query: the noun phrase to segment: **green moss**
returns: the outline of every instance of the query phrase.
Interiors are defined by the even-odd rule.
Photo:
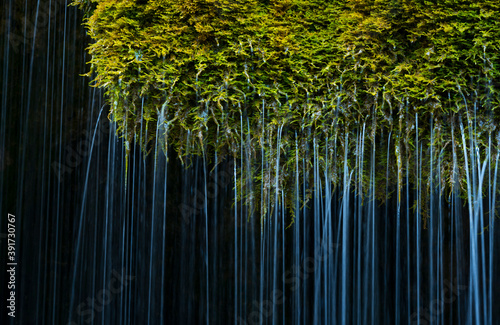
[[[163,146],[174,148],[180,157],[216,151],[220,154],[240,157],[242,149],[253,158],[254,188],[264,190],[249,196],[256,201],[274,189],[275,168],[260,168],[262,152],[271,166],[275,166],[279,156],[280,171],[279,184],[280,189],[293,188],[296,157],[310,168],[314,155],[313,138],[317,146],[317,160],[323,170],[339,185],[344,166],[343,151],[350,152],[349,167],[362,167],[365,172],[363,190],[368,189],[370,148],[376,146],[378,198],[385,199],[386,164],[390,166],[391,183],[401,187],[408,169],[410,181],[415,183],[420,167],[424,184],[430,192],[430,162],[441,156],[442,190],[450,190],[457,183],[464,191],[466,179],[463,167],[454,174],[453,160],[463,166],[463,149],[460,125],[464,126],[467,142],[474,138],[483,158],[491,138],[493,149],[498,148],[499,90],[500,3],[496,0],[468,1],[407,1],[353,0],[349,1],[161,0],[79,0],[75,2],[89,13],[85,23],[94,42],[88,47],[92,57],[90,74],[95,74],[94,85],[105,88],[111,108],[110,118],[118,124],[118,134],[126,139],[127,150],[136,141],[147,152],[156,136],[159,122]],[[366,136],[363,148],[367,152],[360,161],[360,135],[363,129]],[[417,164],[414,159],[423,144],[423,160]],[[387,147],[388,133],[393,137]],[[278,135],[282,135],[277,151]]]

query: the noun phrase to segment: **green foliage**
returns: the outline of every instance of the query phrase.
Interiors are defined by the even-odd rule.
[[[181,157],[217,150],[219,154],[239,157],[243,151],[253,159],[255,189],[263,188],[263,192],[249,195],[253,200],[268,195],[275,186],[275,172],[280,170],[278,189],[293,188],[293,172],[298,158],[301,165],[306,161],[303,178],[307,179],[314,153],[323,170],[339,185],[344,165],[343,152],[350,153],[348,165],[366,170],[362,191],[368,188],[368,163],[370,148],[376,147],[377,180],[385,180],[387,163],[391,171],[391,182],[401,188],[407,169],[414,184],[420,169],[425,182],[430,183],[430,162],[440,155],[444,191],[457,185],[466,190],[464,169],[456,170],[452,167],[463,162],[463,148],[460,125],[464,126],[467,142],[474,138],[482,154],[493,138],[493,148],[498,148],[499,90],[500,3],[495,0],[466,1],[374,0],[326,1],[281,0],[277,1],[233,0],[76,0],[76,4],[89,13],[85,24],[94,42],[88,47],[92,57],[90,74],[95,73],[94,85],[105,88],[111,108],[110,118],[118,124],[118,133],[126,139],[127,150],[136,140],[147,153],[157,133],[166,149],[172,146]],[[385,181],[377,181],[377,198],[385,198]],[[276,166],[279,158],[279,168],[259,168],[263,154],[270,166]],[[415,158],[423,144],[424,160],[416,162]],[[363,130],[368,140],[359,141]],[[392,135],[392,142],[387,146],[388,133]]]

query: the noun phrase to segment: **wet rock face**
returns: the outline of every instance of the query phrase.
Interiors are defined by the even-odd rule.
[[[490,151],[497,147],[499,61],[497,47],[500,30],[494,19],[500,14],[500,6],[496,1],[431,3],[418,1],[388,2],[361,1],[335,2],[313,1],[197,1],[156,0],[146,1],[80,1],[76,2],[87,9],[89,17],[85,23],[94,42],[89,48],[96,85],[106,89],[113,119],[118,125],[118,133],[124,137],[127,151],[133,141],[139,142],[146,153],[159,135],[165,145],[173,147],[180,156],[215,151],[241,158],[243,146],[258,166],[262,156],[268,157],[272,166],[279,162],[282,169],[278,186],[283,187],[292,181],[285,176],[298,159],[312,160],[315,145],[321,168],[335,179],[344,164],[361,166],[368,158],[361,156],[359,137],[367,138],[361,145],[374,145],[381,167],[376,177],[383,180],[387,163],[392,172],[391,183],[400,187],[407,169],[413,181],[417,176],[414,158],[420,144],[428,162],[442,154],[442,173],[446,175],[443,187],[451,188],[457,183],[466,191],[466,176],[461,169],[454,181],[453,165],[464,163],[463,154],[472,138],[484,157],[491,138]],[[271,188],[276,175],[270,170],[268,175],[260,175],[255,180]],[[346,151],[354,153],[347,161],[340,154]],[[427,180],[432,172],[427,168],[421,176]]]

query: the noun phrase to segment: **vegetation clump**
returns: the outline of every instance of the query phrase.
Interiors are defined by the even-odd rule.
[[[386,179],[400,189],[406,177],[413,185],[422,182],[428,193],[436,183],[433,177],[439,174],[439,188],[443,191],[460,188],[465,194],[467,182],[465,161],[468,151],[477,159],[495,159],[500,143],[499,123],[500,3],[496,0],[465,1],[381,0],[318,1],[290,0],[78,0],[74,2],[89,12],[85,24],[93,41],[88,50],[92,57],[90,73],[95,76],[94,85],[105,88],[111,109],[110,118],[118,125],[118,134],[125,139],[127,150],[137,141],[146,153],[157,139],[166,148],[171,147],[182,157],[214,153],[239,158],[250,157],[254,188],[264,190],[251,196],[254,200],[275,191],[294,192],[294,171],[299,163],[302,181],[312,180],[312,164],[315,160],[335,186],[342,182],[344,166],[359,173],[356,187],[365,194],[374,178],[377,198],[384,200]],[[370,177],[370,159],[376,160],[375,176]]]

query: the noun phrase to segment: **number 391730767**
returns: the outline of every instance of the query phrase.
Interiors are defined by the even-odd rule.
[[[14,261],[15,259],[15,216],[11,214],[8,214],[8,257],[9,261]]]

